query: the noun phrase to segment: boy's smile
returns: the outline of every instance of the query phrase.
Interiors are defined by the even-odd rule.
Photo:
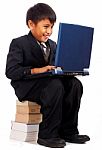
[[[35,24],[33,21],[29,20],[28,23],[30,29],[33,35],[38,41],[42,42],[46,42],[48,40],[52,33],[53,26],[54,24],[49,21],[51,20],[48,19],[44,19]]]

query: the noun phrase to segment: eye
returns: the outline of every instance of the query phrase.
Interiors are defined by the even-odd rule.
[[[48,28],[50,26],[46,25],[45,24],[44,28]]]

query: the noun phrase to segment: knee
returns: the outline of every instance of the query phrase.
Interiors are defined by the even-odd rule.
[[[82,94],[83,92],[83,86],[81,82],[78,78],[74,77],[76,78],[73,78],[73,82],[74,86],[78,89],[76,90],[80,90]]]

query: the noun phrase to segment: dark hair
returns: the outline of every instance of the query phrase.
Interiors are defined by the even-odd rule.
[[[49,19],[51,23],[57,22],[56,21],[56,15],[54,11],[49,5],[43,3],[39,3],[37,4],[32,7],[28,9],[26,17],[26,23],[28,26],[28,21],[31,20],[35,23],[36,23],[41,20],[44,19]]]

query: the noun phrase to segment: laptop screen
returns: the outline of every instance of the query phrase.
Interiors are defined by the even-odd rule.
[[[65,71],[82,71],[86,68],[89,68],[91,55],[92,43],[93,38],[93,34],[94,28],[90,27],[83,26],[79,25],[72,24],[60,23],[59,26],[59,30],[57,44],[56,54],[55,61],[55,66],[60,66]]]

